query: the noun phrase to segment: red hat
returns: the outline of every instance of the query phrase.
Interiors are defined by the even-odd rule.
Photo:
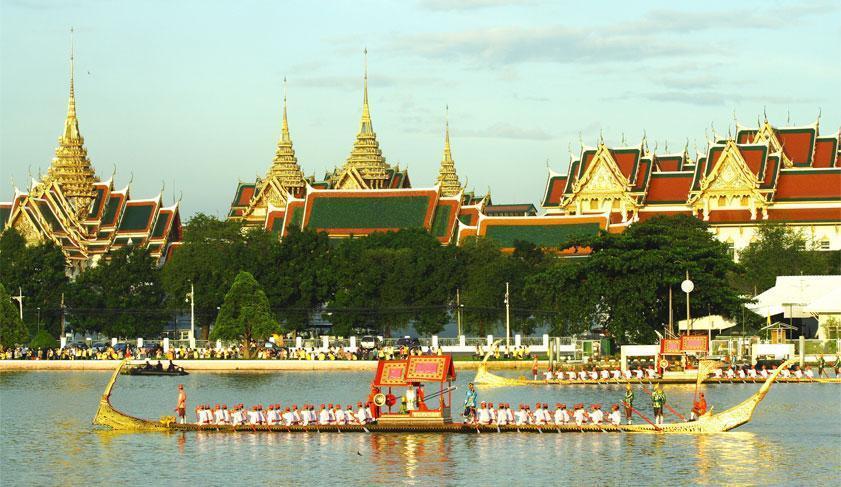
[[[332,403],[328,403],[328,407],[331,408],[333,408],[334,405]]]
[[[220,406],[217,402],[215,405],[216,410],[217,409],[221,408],[220,407]]]
[[[537,402],[535,407],[537,408],[541,407],[541,403],[539,402]]]
[[[556,408],[560,408],[561,407],[561,403],[556,403]]]
[[[293,404],[292,408],[294,409],[298,409],[298,408],[297,404]]]
[[[488,406],[492,408],[494,407],[493,403],[488,403]]]
[[[285,409],[286,412],[289,412],[290,410],[289,406],[288,408],[287,406]]]
[[[525,407],[525,409],[529,410],[530,409],[530,405],[526,404]]]
[[[619,409],[619,405],[617,404],[613,404],[612,407],[613,410],[617,410]]]
[[[227,409],[227,405],[225,404],[223,404],[222,407],[223,410],[226,410]]]
[[[352,409],[352,405],[348,405],[347,404],[346,409]]]
[[[357,407],[362,407],[362,402],[358,402],[357,405]]]
[[[567,405],[565,403],[561,403],[560,406],[562,409],[566,409]]]
[[[320,406],[321,409],[324,409],[325,408],[325,404],[322,403]]]

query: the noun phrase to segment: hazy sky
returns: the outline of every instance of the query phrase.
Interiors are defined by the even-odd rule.
[[[200,211],[225,216],[238,181],[264,174],[272,159],[280,128],[282,78],[287,75],[290,128],[299,161],[305,172],[319,177],[346,159],[359,126],[364,49],[367,45],[373,124],[388,162],[408,166],[414,187],[433,185],[442,153],[445,104],[449,106],[452,146],[459,176],[479,192],[490,188],[495,202],[540,202],[546,182],[546,163],[559,172],[567,168],[569,147],[578,152],[580,131],[585,144],[594,144],[602,130],[607,143],[637,143],[646,130],[650,147],[681,149],[685,142],[703,148],[711,123],[724,135],[736,116],[742,124],[754,124],[764,108],[775,123],[811,124],[822,108],[822,133],[836,132],[841,119],[841,6],[833,1],[773,2],[561,2],[533,0],[305,1],[145,1],[141,2],[0,0],[0,201],[12,198],[11,180],[25,188],[29,172],[46,171],[61,131],[67,106],[69,29],[75,27],[77,104],[81,130],[98,175],[106,180],[117,165],[116,186],[124,186],[133,175],[132,194],[136,199],[154,196],[165,183],[165,201],[182,194],[183,216]]]

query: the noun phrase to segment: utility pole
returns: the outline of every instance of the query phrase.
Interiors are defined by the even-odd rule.
[[[691,334],[691,330],[690,301],[690,294],[694,289],[694,284],[689,278],[688,269],[686,272],[686,279],[681,283],[681,287],[682,291],[686,294],[686,303],[687,335]]]
[[[457,336],[462,336],[462,307],[460,301],[460,291],[457,287],[456,295],[457,317]]]
[[[23,301],[24,297],[22,294],[22,290],[20,286],[19,288],[19,295],[17,296],[12,296],[12,299],[18,301],[19,305],[19,316],[22,322],[23,318]]]
[[[670,338],[674,336],[673,329],[673,294],[671,284],[669,290],[669,313],[668,330],[667,337]]]
[[[509,283],[506,281],[505,301],[506,315],[506,354],[510,349],[510,310],[509,287]]]
[[[65,308],[64,293],[62,293],[61,296],[61,337],[64,337],[65,335],[66,322],[65,319]]]
[[[194,284],[191,282],[190,292],[187,295],[185,301],[189,300],[190,304],[190,332],[189,336],[190,348],[195,348],[195,317]]]

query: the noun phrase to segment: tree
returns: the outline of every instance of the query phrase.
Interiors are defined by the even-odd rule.
[[[301,330],[309,326],[312,314],[332,298],[334,281],[330,267],[331,245],[328,234],[299,230],[293,226],[278,245],[273,234],[264,233],[274,239],[267,251],[270,256],[270,264],[254,269],[255,278],[262,283],[277,315],[288,330]]]
[[[51,240],[28,246],[17,230],[9,228],[0,234],[0,281],[6,286],[9,293],[17,293],[19,287],[24,296],[24,322],[33,335],[40,317],[41,326],[54,335],[60,334],[61,313],[61,298],[69,281],[66,271],[66,260],[60,248]],[[36,311],[40,307],[40,314]]]
[[[165,295],[161,280],[161,272],[146,248],[135,246],[128,246],[112,252],[96,266],[84,270],[71,285],[68,300],[73,328],[100,332],[111,337],[150,337],[159,335],[170,316],[164,307]]]
[[[19,310],[12,301],[11,297],[1,282],[0,282],[0,346],[7,347],[11,347],[18,345],[25,344],[29,337],[26,327],[22,320],[20,319]]]
[[[37,333],[29,344],[30,348],[35,350],[40,349],[44,350],[50,348],[56,348],[59,344],[57,340],[49,333],[45,330],[41,330],[37,332]]]
[[[268,299],[260,284],[256,281],[251,273],[241,270],[237,275],[230,289],[226,295],[220,311],[210,336],[211,340],[235,340],[243,342],[245,359],[251,358],[252,340],[266,341],[272,334],[281,332],[281,328],[272,315]]]
[[[458,273],[454,247],[443,246],[429,233],[419,230],[402,230],[397,232],[377,233],[364,238],[344,240],[334,249],[330,263],[335,281],[335,294],[327,309],[336,334],[349,334],[355,329],[374,329],[389,337],[393,329],[402,329],[411,324],[421,334],[439,333],[447,319],[449,303],[455,292]]]
[[[838,253],[817,251],[802,233],[780,223],[765,223],[759,227],[756,238],[739,255],[743,270],[736,278],[737,285],[744,293],[754,295],[762,292],[774,286],[777,276],[796,275],[820,275],[838,273]]]
[[[190,219],[185,227],[183,241],[170,262],[165,265],[163,271],[163,281],[170,310],[183,310],[186,296],[193,285],[197,325],[203,329],[201,336],[206,337],[210,325],[216,319],[217,311],[239,271],[248,270],[255,274],[257,268],[271,272],[272,246],[278,244],[273,235],[259,229],[246,231],[241,223],[221,220],[213,216],[199,213]]]
[[[510,277],[510,268],[508,258],[501,252],[497,243],[491,239],[479,238],[471,238],[466,241],[460,250],[461,266],[464,272],[460,285],[461,291],[461,301],[464,307],[464,314],[463,328],[466,332],[483,336],[492,331],[494,326],[503,316],[503,303],[505,291],[505,283]]]
[[[621,234],[602,233],[594,237],[576,239],[565,244],[590,247],[592,253],[583,263],[583,269],[568,269],[581,280],[577,286],[567,278],[555,280],[551,274],[535,278],[532,284],[548,286],[546,293],[570,293],[570,298],[587,304],[587,313],[577,310],[573,315],[607,329],[619,343],[646,343],[655,339],[655,330],[661,329],[669,319],[668,296],[670,287],[680,296],[679,285],[688,272],[696,287],[691,300],[693,317],[709,313],[733,316],[737,314],[743,301],[729,282],[729,275],[739,268],[729,257],[726,246],[714,238],[703,221],[689,216],[658,216],[646,221],[634,224]],[[681,316],[681,302],[678,298],[673,304],[676,316]],[[554,268],[547,272],[558,274],[559,270]]]

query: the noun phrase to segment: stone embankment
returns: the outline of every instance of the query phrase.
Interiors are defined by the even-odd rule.
[[[377,366],[377,361],[315,361],[293,360],[175,360],[176,365],[181,366],[188,372],[222,372],[229,371],[233,372],[248,371],[260,372],[289,371],[375,371]],[[75,370],[90,371],[100,370],[113,371],[119,361],[114,360],[0,360],[0,372],[21,371],[71,371]],[[530,368],[532,362],[514,361],[493,361],[489,365],[494,369]],[[457,370],[475,370],[481,362],[478,361],[454,361]],[[545,362],[540,365],[545,368]]]

